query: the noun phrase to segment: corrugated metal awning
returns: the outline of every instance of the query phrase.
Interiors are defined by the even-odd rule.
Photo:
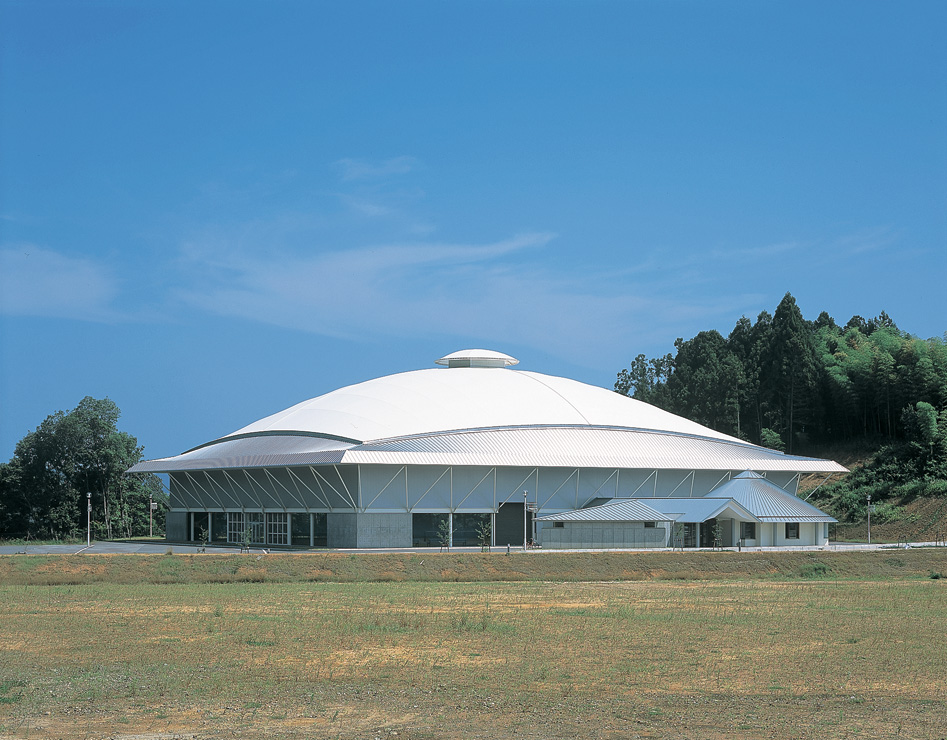
[[[648,505],[640,499],[614,499],[606,504],[537,517],[537,521],[589,521],[593,522],[618,521],[671,521],[672,519]]]

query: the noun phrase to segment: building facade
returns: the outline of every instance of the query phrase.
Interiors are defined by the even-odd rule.
[[[487,530],[493,545],[522,544],[524,538],[542,541],[546,524],[536,517],[581,509],[598,500],[620,499],[700,498],[714,491],[744,471],[754,471],[785,491],[795,492],[800,475],[845,473],[847,469],[831,461],[787,455],[741,441],[617,393],[564,378],[511,369],[518,362],[510,356],[486,350],[465,350],[437,360],[441,368],[390,375],[346,387],[304,402],[177,456],[141,462],[130,472],[168,473],[170,496],[166,535],[173,541],[201,540],[285,547],[371,548],[437,545],[446,539],[456,546],[477,544]]]

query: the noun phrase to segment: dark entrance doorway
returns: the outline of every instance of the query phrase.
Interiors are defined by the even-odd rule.
[[[716,541],[715,535],[717,527],[717,521],[715,517],[707,520],[700,525],[700,542],[699,546],[702,548],[711,548],[723,544]]]
[[[495,518],[495,545],[499,546],[510,545],[523,545],[524,537],[524,504],[520,502],[507,502],[500,506]],[[528,539],[532,540],[533,524],[534,513],[527,511],[526,528]]]

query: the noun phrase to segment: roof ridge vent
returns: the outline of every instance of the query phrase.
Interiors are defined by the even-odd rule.
[[[455,352],[436,360],[436,364],[445,365],[451,368],[461,367],[466,368],[495,368],[508,367],[518,364],[518,360],[506,354],[491,350],[481,349],[468,349]]]

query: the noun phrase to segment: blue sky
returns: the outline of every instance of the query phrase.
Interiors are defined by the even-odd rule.
[[[17,440],[56,410],[73,408],[84,395],[110,396],[123,410],[121,428],[137,436],[149,458],[175,454],[312,396],[379,375],[430,366],[437,357],[467,347],[490,347],[519,357],[522,367],[609,387],[634,355],[672,352],[674,340],[714,327],[726,335],[740,316],[772,311],[788,290],[810,320],[825,309],[841,322],[886,311],[902,328],[924,337],[942,336],[947,323],[947,3],[595,1],[176,2],[169,0],[60,2],[0,0],[0,457],[8,460]]]

